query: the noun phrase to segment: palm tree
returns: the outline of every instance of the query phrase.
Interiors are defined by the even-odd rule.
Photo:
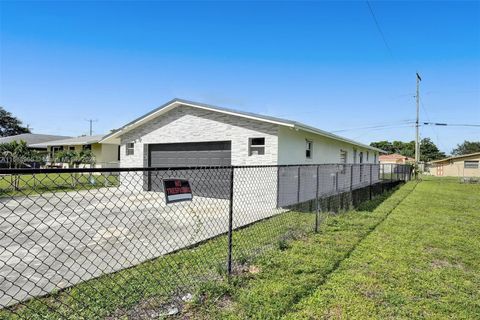
[[[71,150],[59,152],[55,154],[56,158],[55,161],[57,162],[68,163],[69,168],[79,168],[80,164],[88,164],[93,165],[95,162],[95,158],[90,150],[83,150],[79,152],[74,151]],[[72,172],[72,187],[75,187],[78,181],[77,174]]]
[[[29,166],[29,162],[31,162],[36,155],[29,149],[25,141],[13,141],[8,143],[0,144],[0,152],[2,156],[2,161],[7,163],[9,169],[22,167]],[[19,190],[19,176],[14,174],[11,177],[11,184],[15,190]]]

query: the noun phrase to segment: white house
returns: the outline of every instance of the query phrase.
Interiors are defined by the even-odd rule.
[[[379,154],[382,150],[294,121],[218,107],[206,104],[178,99],[174,99],[129,123],[103,138],[99,143],[120,143],[120,167],[137,167],[214,166],[237,165],[265,165],[343,163],[377,163]]]
[[[253,165],[318,164],[337,163],[377,163],[378,155],[382,150],[293,121],[223,108],[179,99],[175,99],[138,118],[106,136],[100,143],[120,143],[120,167],[161,167]],[[351,181],[350,172],[345,170],[339,165],[317,173],[307,166],[302,170],[291,167],[279,169],[268,167],[236,170],[234,177],[234,202],[245,204],[250,201],[261,201],[263,208],[279,208],[287,205],[310,200],[315,196],[315,183],[317,175],[321,177],[321,193],[343,188]],[[121,176],[122,184],[130,190],[162,191],[162,179],[171,175],[190,179],[194,194],[203,197],[226,199],[229,195],[229,170],[220,168],[209,171],[207,176],[205,171],[186,170],[171,172],[156,171],[145,174],[141,172],[124,172]],[[369,175],[375,180],[379,171],[372,173],[362,167],[356,167],[354,184],[366,183]],[[305,186],[310,192],[299,192]]]

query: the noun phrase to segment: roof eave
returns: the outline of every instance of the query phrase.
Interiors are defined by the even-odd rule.
[[[326,131],[321,130],[308,126],[306,126],[302,124],[297,124],[296,123],[295,128],[305,131],[324,136],[331,139],[340,141],[360,147],[375,151],[382,153],[387,153],[387,152],[381,149],[370,146],[345,138],[332,134]]]
[[[183,105],[195,108],[232,115],[254,120],[270,123],[287,127],[295,128],[324,136],[336,140],[382,153],[387,153],[386,151],[373,147],[345,138],[332,134],[328,132],[293,121],[289,121],[272,117],[260,117],[253,114],[248,114],[222,108],[176,98],[140,117],[132,121],[124,126],[101,139],[98,143],[112,143],[112,139],[117,139],[123,134],[132,130],[146,122],[163,114],[178,106]]]
[[[228,110],[222,110],[218,108],[214,108],[203,104],[194,103],[186,100],[174,99],[168,103],[141,117],[140,117],[114,132],[104,137],[99,143],[109,143],[113,138],[117,138],[121,135],[129,131],[134,129],[139,126],[153,118],[157,117],[165,113],[178,106],[183,105],[195,108],[216,112],[220,112],[225,114],[237,116],[249,119],[256,120],[289,127],[293,127],[295,126],[291,123],[273,120],[268,119],[245,114]]]

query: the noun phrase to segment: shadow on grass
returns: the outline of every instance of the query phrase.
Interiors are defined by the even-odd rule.
[[[396,191],[399,187],[398,185],[387,191],[372,198],[372,200],[366,201],[361,203],[356,207],[356,211],[363,211],[372,212],[386,200],[390,197],[392,193]]]

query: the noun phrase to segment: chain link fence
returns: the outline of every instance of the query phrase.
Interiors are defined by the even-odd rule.
[[[370,199],[392,185],[411,178],[411,167],[403,165],[366,165],[327,164],[313,165],[177,168],[54,169],[21,169],[0,171],[0,319],[108,319],[157,317],[175,313],[192,295],[199,286],[241,271],[249,261],[266,250],[280,246],[287,240],[301,237],[318,230],[323,212],[347,210],[357,203]],[[189,179],[193,197],[190,201],[166,203],[163,181],[172,178]]]

